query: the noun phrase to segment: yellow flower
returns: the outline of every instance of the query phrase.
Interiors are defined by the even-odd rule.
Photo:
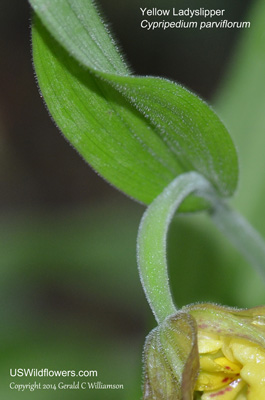
[[[197,305],[185,307],[175,315],[168,318],[148,336],[145,347],[145,379],[144,400],[191,400],[195,399],[208,400],[265,400],[265,307],[259,307],[247,310],[240,310],[208,304]]]
[[[200,371],[196,383],[195,390],[202,393],[201,399],[204,400],[220,399],[225,400],[247,400],[261,400],[265,399],[265,352],[259,345],[244,339],[227,337],[220,335],[202,333],[198,331],[198,346],[200,358]]]

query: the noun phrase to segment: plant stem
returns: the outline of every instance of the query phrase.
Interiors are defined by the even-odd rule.
[[[167,186],[163,192],[153,201],[144,214],[140,224],[137,242],[137,251],[139,272],[142,285],[148,301],[158,323],[160,323],[169,315],[176,313],[176,308],[173,302],[168,280],[168,275],[166,255],[166,239],[169,225],[175,213],[185,198],[194,191],[199,190],[206,193],[211,187],[207,180],[196,172],[190,172],[179,176]]]
[[[265,282],[265,244],[263,239],[255,229],[238,213],[229,207],[226,203],[219,201],[214,204],[213,212],[211,216],[215,224],[218,228],[230,241],[234,246],[256,270]]]
[[[166,187],[164,191],[159,195],[147,209],[142,218],[139,229],[137,243],[137,249],[138,265],[141,282],[148,301],[158,323],[163,322],[165,318],[170,315],[175,314],[177,310],[173,301],[168,280],[168,273],[166,255],[166,241],[169,225],[175,213],[185,198],[192,193],[207,200],[211,206],[210,214],[216,225],[260,274],[265,278],[265,244],[263,240],[241,215],[234,211],[221,199],[217,195],[210,183],[201,175],[195,172],[190,172],[179,176]]]

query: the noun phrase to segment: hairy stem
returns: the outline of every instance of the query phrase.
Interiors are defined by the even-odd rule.
[[[161,323],[166,317],[175,313],[177,309],[173,301],[169,285],[166,252],[166,241],[169,225],[175,213],[185,198],[192,193],[207,200],[211,206],[211,216],[216,225],[260,274],[265,278],[265,244],[263,240],[259,235],[248,223],[244,218],[230,208],[223,200],[219,198],[209,182],[202,176],[195,172],[190,172],[179,176],[173,181],[165,189],[153,202],[147,209],[143,216],[139,229],[137,243],[137,252],[139,272],[142,285],[148,301],[158,323]]]
[[[211,215],[214,222],[219,229],[230,241],[245,258],[250,264],[259,274],[265,283],[265,244],[263,239],[255,229],[237,212],[229,207],[226,203],[220,201],[215,203],[212,215]]]
[[[207,180],[197,173],[191,172],[179,176],[153,201],[144,214],[139,228],[137,244],[138,265],[141,282],[145,292],[148,301],[158,323],[162,322],[167,316],[176,313],[176,308],[173,302],[168,279],[168,275],[166,255],[166,239],[169,225],[175,213],[185,198],[190,194],[198,190],[205,192],[210,191],[211,187]]]

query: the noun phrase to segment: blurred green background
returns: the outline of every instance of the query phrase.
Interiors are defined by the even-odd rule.
[[[155,323],[144,297],[139,280],[136,262],[135,245],[138,226],[144,207],[127,198],[98,177],[65,141],[49,118],[38,92],[32,67],[30,44],[30,9],[27,2],[19,0],[0,0],[0,44],[1,48],[0,101],[0,155],[1,159],[0,182],[1,191],[0,264],[1,329],[0,334],[1,357],[0,362],[0,397],[7,399],[125,399],[141,399],[141,362],[144,339]],[[119,0],[112,2],[101,0],[100,5],[132,68],[139,75],[159,75],[176,80],[211,102],[229,129],[238,149],[241,169],[239,187],[232,203],[265,236],[264,198],[265,190],[265,25],[265,5],[263,1],[223,0],[177,0],[152,0],[152,7],[205,8],[225,8],[227,20],[251,20],[251,30],[243,31],[229,29],[193,30],[144,31],[138,26],[141,19],[139,7],[151,7],[148,0]],[[169,266],[174,297],[178,306],[197,301],[212,301],[233,306],[248,307],[264,303],[264,286],[253,271],[212,224],[208,217],[203,214],[176,217],[171,226],[168,245]],[[98,381],[124,384],[124,391],[43,391],[18,393],[9,389],[9,382],[27,383],[36,379],[10,378],[9,368],[98,369]],[[55,383],[55,379],[37,379],[43,383]],[[63,379],[68,383],[74,379]]]

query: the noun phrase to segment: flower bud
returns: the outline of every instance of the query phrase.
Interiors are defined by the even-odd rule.
[[[186,306],[175,315],[167,318],[164,322],[151,332],[147,338],[145,346],[145,377],[144,400],[152,400],[265,400],[265,307],[258,307],[247,310],[241,310],[209,304]]]

